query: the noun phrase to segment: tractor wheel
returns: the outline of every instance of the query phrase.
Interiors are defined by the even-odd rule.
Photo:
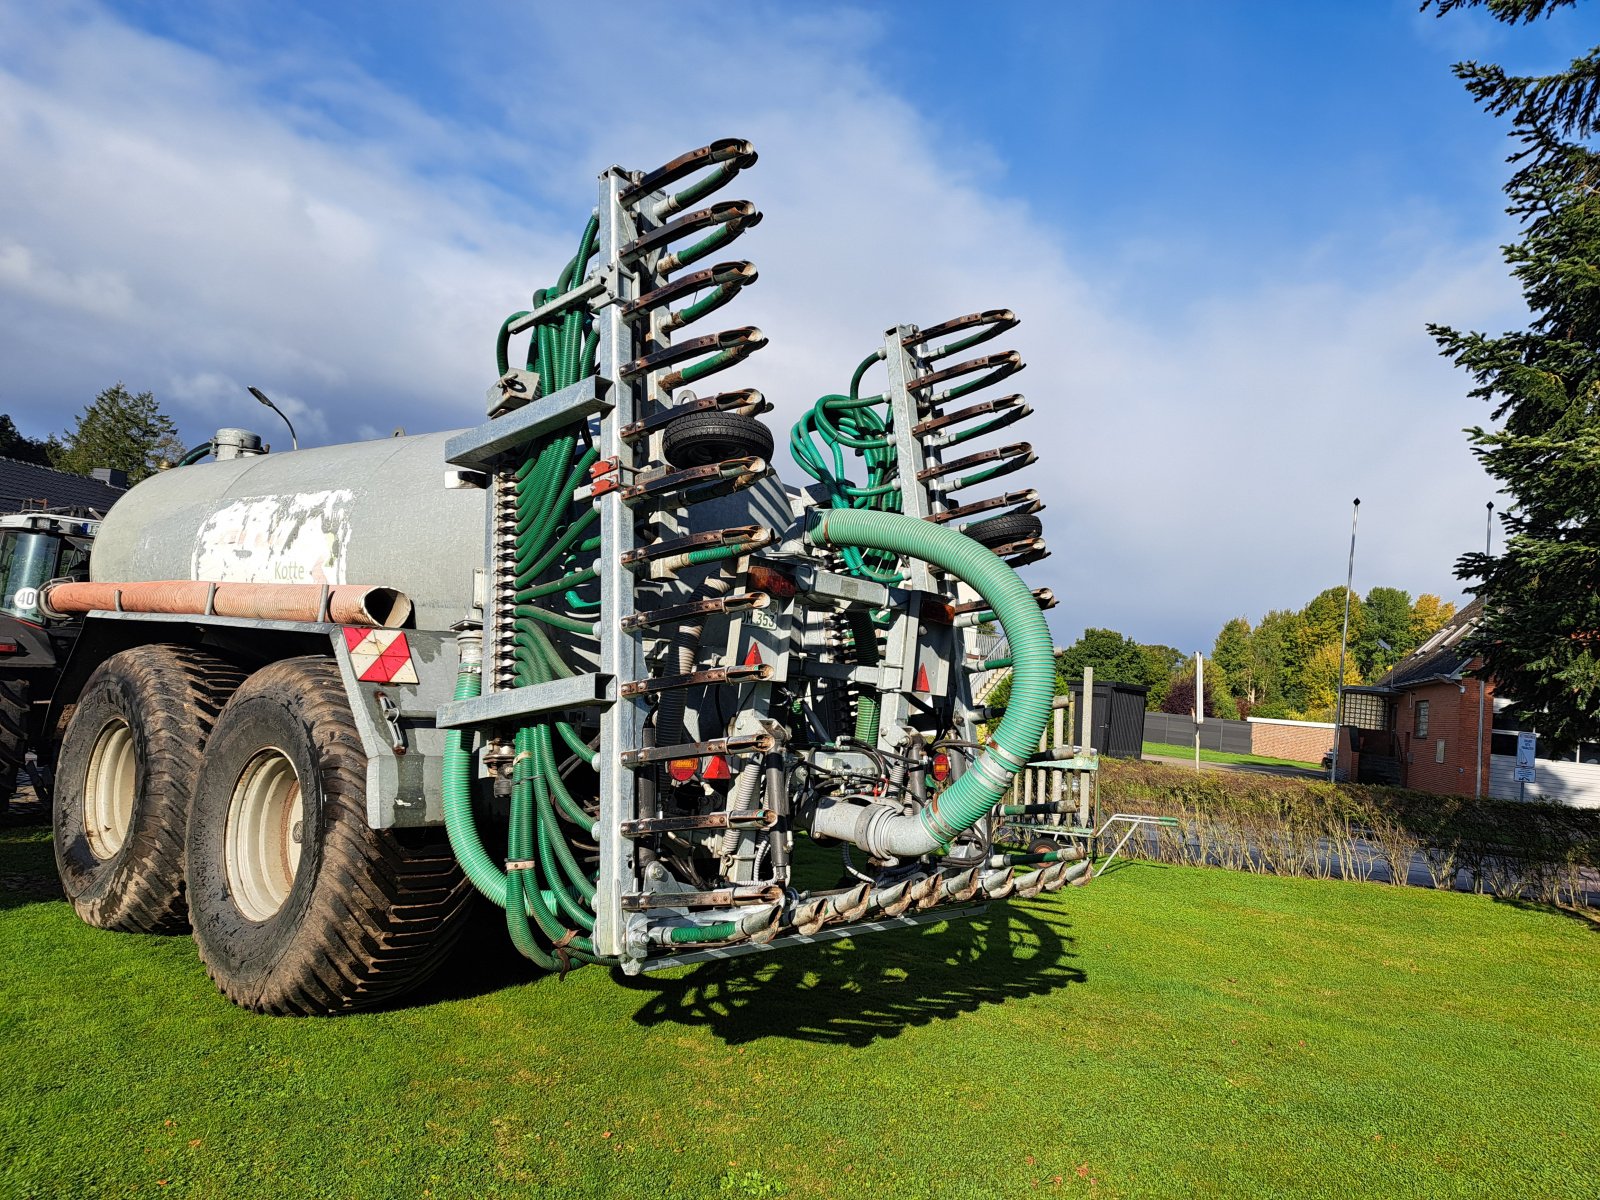
[[[1036,515],[1029,513],[1008,513],[999,516],[975,522],[961,530],[965,535],[991,549],[1042,536],[1042,523]]]
[[[82,920],[97,928],[131,932],[181,932],[186,926],[184,836],[186,816],[200,772],[203,748],[217,716],[244,674],[231,664],[204,651],[173,645],[150,645],[122,652],[101,663],[80,694],[61,751],[55,783],[54,830],[55,856],[64,891]]]
[[[201,957],[212,979],[230,1000],[254,1011],[286,1015],[328,1015],[389,1001],[425,979],[443,960],[463,925],[473,893],[440,830],[376,831],[367,824],[365,756],[336,663],[326,658],[298,658],[272,664],[249,678],[224,709],[210,742],[188,828],[187,859],[191,918]]]
[[[0,812],[6,811],[15,790],[18,775],[25,761],[30,698],[29,680],[24,674],[0,674]]]
[[[770,462],[774,446],[773,435],[766,425],[753,417],[715,411],[702,411],[683,415],[667,424],[663,434],[663,454],[669,464],[678,469],[686,469],[741,457],[757,457]]]

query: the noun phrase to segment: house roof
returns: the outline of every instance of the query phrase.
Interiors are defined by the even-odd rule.
[[[1457,613],[1417,649],[1398,663],[1376,682],[1375,688],[1399,690],[1435,682],[1458,682],[1476,656],[1463,648],[1466,637],[1478,624],[1482,613],[1482,601],[1475,599]]]
[[[0,457],[0,512],[17,512],[28,508],[81,506],[105,512],[127,489],[114,487],[99,480],[9,458]]]

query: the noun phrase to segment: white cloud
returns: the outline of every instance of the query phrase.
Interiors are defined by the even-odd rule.
[[[285,407],[308,442],[447,427],[478,418],[497,321],[560,268],[600,167],[613,160],[644,168],[718,135],[750,136],[763,160],[738,186],[768,217],[731,252],[757,261],[763,280],[724,317],[763,326],[773,345],[726,381],[758,385],[781,406],[771,422],[781,432],[818,393],[839,389],[889,325],[1008,305],[1025,319],[1012,341],[1032,364],[1019,381],[1038,414],[1016,430],[1044,459],[1014,483],[1041,488],[1054,557],[1026,572],[1063,598],[1054,625],[1064,641],[1088,623],[1193,649],[1231,615],[1299,604],[1341,578],[1349,497],[1365,501],[1357,583],[1449,591],[1452,559],[1479,538],[1487,487],[1458,429],[1480,418],[1421,330],[1428,318],[1489,324],[1510,295],[1492,246],[1463,251],[1375,214],[1370,245],[1332,236],[1309,245],[1302,268],[1268,287],[1163,304],[1159,322],[1116,298],[1146,292],[1173,249],[1149,242],[1079,261],[1068,247],[1072,213],[1039,210],[990,186],[998,151],[949,139],[873,77],[869,54],[881,27],[867,14],[826,21],[766,8],[707,24],[585,14],[576,20],[500,14],[502,43],[543,46],[538,93],[502,86],[471,127],[444,119],[320,50],[243,62],[149,37],[88,8],[69,18],[11,11],[16,37],[0,54],[0,155],[15,169],[0,199],[0,398],[26,431],[59,428],[83,399],[116,378],[158,391],[197,441],[222,423],[280,432],[242,388],[253,382]],[[626,32],[632,45],[671,45],[684,71],[666,100],[648,103],[626,80],[597,79],[576,49]],[[1328,284],[1327,262],[1371,261],[1364,286]],[[285,104],[267,101],[273,78],[291,79]]]

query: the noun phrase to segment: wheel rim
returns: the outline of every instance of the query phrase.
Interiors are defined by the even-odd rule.
[[[293,885],[301,856],[304,811],[300,784],[292,761],[276,747],[262,750],[249,760],[234,787],[226,823],[224,855],[230,890],[240,910],[251,920],[265,921],[281,909]]]
[[[84,820],[86,837],[92,853],[100,860],[111,859],[124,845],[132,820],[136,795],[136,770],[135,747],[132,731],[125,721],[114,719],[101,730],[91,751],[85,786]]]

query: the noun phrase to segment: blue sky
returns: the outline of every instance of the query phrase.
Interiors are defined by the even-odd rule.
[[[1514,232],[1501,211],[1505,130],[1477,111],[1448,69],[1465,56],[1547,71],[1600,40],[1592,7],[1513,30],[1466,12],[1439,21],[1406,2],[1232,3],[576,6],[24,4],[0,6],[0,334],[0,407],[33,435],[63,429],[86,399],[115,379],[155,391],[194,442],[222,423],[263,424],[243,385],[266,387],[313,443],[458,426],[479,413],[496,322],[559,269],[608,163],[647,167],[719,135],[749,136],[763,155],[746,188],[767,218],[741,245],[763,276],[731,316],[763,326],[773,345],[740,370],[777,402],[780,430],[821,391],[838,388],[884,326],[1005,304],[1025,319],[1013,341],[1031,363],[1020,384],[1038,413],[1022,429],[1045,459],[1021,479],[1042,489],[1054,557],[1026,572],[1063,599],[1052,621],[1063,643],[1091,624],[1194,650],[1230,616],[1298,605],[1342,577],[1350,498],[1364,499],[1356,582],[1458,594],[1451,565],[1482,538],[1483,503],[1494,496],[1459,430],[1488,416],[1424,334],[1427,320],[1499,330],[1523,321],[1497,248]]]

